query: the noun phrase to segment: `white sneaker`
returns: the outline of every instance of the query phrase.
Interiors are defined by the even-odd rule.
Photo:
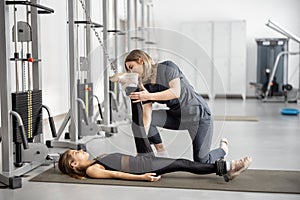
[[[234,179],[243,172],[249,167],[252,161],[252,157],[251,159],[250,155],[239,160],[233,160],[231,163],[231,169],[223,176],[225,181],[227,182]]]

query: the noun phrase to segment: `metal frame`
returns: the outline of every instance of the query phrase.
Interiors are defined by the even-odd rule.
[[[105,51],[109,45],[108,42],[108,36],[107,31],[108,31],[107,27],[108,23],[108,4],[110,3],[104,0],[102,5],[103,7],[103,43],[104,47],[103,54],[103,58],[104,76],[103,80],[104,90],[104,110],[105,110],[103,122],[105,126],[106,125],[109,126],[110,122],[110,112],[106,112],[110,110],[110,106],[109,89],[109,70],[110,66],[106,57],[107,56]]]
[[[131,7],[132,7],[132,0],[127,0],[127,28],[126,26],[127,32],[126,31],[127,37],[127,46],[126,50],[128,53],[131,49],[131,31],[130,33],[131,27],[131,20],[132,22],[131,12],[129,12]]]
[[[268,95],[271,88],[271,84],[274,78],[278,65],[279,61],[280,61],[281,57],[288,55],[299,55],[300,53],[300,52],[294,52],[285,51],[281,52],[277,55],[273,68],[271,75],[269,79],[269,80],[266,92],[265,93],[265,98],[263,100],[264,102],[268,100]],[[283,84],[286,85],[288,83],[287,79],[285,79]],[[287,96],[285,96],[285,100],[284,100],[287,104],[288,98],[287,100]]]
[[[11,96],[10,91],[11,93],[11,84],[10,80],[11,72],[10,62],[9,58],[10,54],[10,44],[11,39],[10,35],[9,16],[9,8],[6,4],[5,1],[1,1],[0,6],[0,26],[1,30],[5,30],[0,32],[0,44],[2,47],[0,50],[0,71],[1,91],[0,89],[1,95],[1,125],[2,149],[2,160],[6,159],[6,162],[2,162],[2,174],[0,174],[0,182],[1,182],[7,185],[9,184],[9,177],[13,176],[13,170],[15,170],[13,164],[13,137],[11,133],[12,131],[12,119],[9,113],[12,109]]]
[[[69,44],[68,42],[69,54],[69,96],[70,108],[61,125],[58,131],[58,135],[55,139],[51,141],[46,141],[49,143],[46,145],[53,147],[63,147],[67,148],[78,149],[82,145],[84,145],[91,140],[96,138],[93,137],[88,139],[87,138],[79,140],[79,130],[78,132],[80,122],[78,116],[78,109],[79,111],[77,99],[78,95],[77,90],[77,82],[76,69],[79,64],[78,45],[76,41],[78,40],[75,27],[75,15],[76,5],[73,0],[68,0],[68,24]],[[70,124],[68,128],[70,139],[68,140],[62,140],[62,138],[64,131],[68,124]],[[86,38],[87,50],[90,50],[90,38],[87,36]],[[88,78],[90,79],[90,74],[88,74]],[[86,31],[90,33],[90,29]],[[88,6],[90,4],[85,4]]]
[[[271,29],[283,35],[299,44],[299,51],[300,49],[300,38],[289,31],[283,28],[279,25],[270,20],[268,20],[268,21],[265,25]],[[273,78],[277,68],[278,63],[281,57],[282,56],[295,55],[299,55],[299,52],[294,52],[284,51],[286,52],[282,52],[278,55],[274,64],[274,66],[271,77]],[[285,65],[284,67],[284,71],[288,72],[288,59],[286,59]],[[285,85],[288,81],[288,73],[285,73],[284,80]],[[269,90],[272,79],[270,79],[266,93],[268,95]],[[300,55],[299,57],[299,80],[300,78]],[[300,92],[300,80],[299,83],[298,92]],[[265,100],[266,101],[268,97],[266,95]],[[285,100],[286,101],[287,101],[286,97]]]
[[[79,119],[79,110],[85,110],[85,106],[82,100],[78,98],[76,69],[80,64],[78,52],[79,47],[77,43],[78,37],[75,24],[76,16],[75,12],[78,1],[68,0],[68,19],[69,25],[68,29],[69,33],[69,58],[70,90],[70,108],[61,125],[58,131],[58,137],[51,141],[48,141],[48,145],[52,147],[65,147],[75,149],[86,148],[85,145],[90,141],[96,139],[103,138],[106,136],[111,136],[111,134],[116,132],[116,126],[110,123],[110,112],[103,112],[103,120],[102,124],[96,124],[92,116],[89,119],[84,111],[82,112],[86,123],[82,126],[82,119]],[[104,80],[104,111],[110,111],[109,86],[109,76],[110,64],[107,58],[106,51],[108,44],[107,38],[108,10],[108,2],[103,0],[103,47],[104,49],[103,54]],[[85,35],[86,55],[89,55],[91,51],[91,27],[87,25]],[[85,0],[85,2],[86,22],[91,23],[90,14],[91,5],[89,0]],[[66,140],[61,140],[65,129],[69,123],[69,133],[70,139]],[[87,82],[91,82],[91,66],[89,62],[87,72]]]
[[[1,1],[0,6],[0,26],[1,30],[0,37],[0,45],[3,47],[0,51],[0,82],[1,87],[0,91],[1,95],[1,127],[0,131],[2,139],[2,171],[0,175],[0,182],[1,182],[13,189],[22,187],[22,181],[20,176],[45,163],[46,160],[40,161],[42,160],[37,161],[33,159],[32,162],[27,163],[23,163],[23,165],[18,167],[14,166],[14,151],[12,116],[13,115],[18,117],[18,113],[12,111],[12,98],[11,91],[12,93],[11,80],[11,65],[10,52],[11,30],[9,17],[10,13],[9,2]],[[31,15],[32,37],[31,49],[33,58],[39,58],[40,54],[40,50],[39,46],[40,42],[39,37],[39,21],[38,14],[41,13],[45,14],[50,12],[38,11],[39,5],[37,0],[32,0],[29,5],[36,5],[31,7]],[[33,82],[33,89],[41,89],[41,71],[40,62],[33,62],[32,68]],[[44,145],[40,143],[33,143],[29,144],[24,144],[24,148],[34,150],[33,144]],[[34,139],[35,142],[41,142],[43,138],[37,135]],[[19,125],[23,127],[19,117]],[[30,158],[30,153],[28,154]]]

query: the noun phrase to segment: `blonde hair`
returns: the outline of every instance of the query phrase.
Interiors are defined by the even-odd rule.
[[[72,167],[71,164],[74,160],[71,154],[70,153],[71,150],[67,150],[61,155],[58,162],[58,166],[61,172],[70,176],[77,179],[85,179],[86,175],[86,169],[77,169]]]
[[[142,80],[141,80],[143,83],[147,81],[151,78],[156,75],[156,69],[157,65],[149,55],[145,52],[141,50],[137,49],[133,50],[127,55],[127,56],[124,63],[126,72],[130,72],[129,71],[126,66],[126,62],[128,62],[133,61],[138,62],[139,59],[142,59],[144,63],[143,68],[143,73]]]

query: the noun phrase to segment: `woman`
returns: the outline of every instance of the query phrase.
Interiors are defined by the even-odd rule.
[[[182,72],[176,64],[170,61],[166,61],[161,63],[155,63],[148,54],[141,50],[134,50],[129,53],[125,60],[125,67],[127,72],[133,73],[137,73],[141,82],[140,87],[140,91],[133,92],[128,96],[135,102],[143,102],[143,119],[149,140],[155,147],[158,152],[165,150],[159,133],[157,129],[157,126],[169,129],[178,130],[188,130],[190,136],[192,140],[193,150],[193,159],[198,162],[205,163],[213,163],[217,160],[225,157],[227,153],[226,149],[219,148],[211,150],[211,146],[213,131],[213,125],[211,117],[211,112],[205,100],[196,92]],[[156,110],[152,110],[152,103],[156,102],[166,104],[169,109]],[[119,80],[115,78],[114,81],[121,81]]]
[[[59,160],[59,167],[60,171],[75,178],[82,179],[86,177],[95,178],[111,178],[129,180],[158,181],[161,177],[160,175],[177,171],[183,171],[198,174],[206,174],[215,173],[220,176],[223,176],[225,181],[231,180],[237,177],[242,172],[248,168],[252,160],[251,157],[246,157],[237,161],[227,162],[222,159],[218,160],[213,164],[205,164],[184,159],[175,159],[159,157],[155,157],[147,137],[144,137],[145,133],[142,117],[142,104],[140,103],[132,103],[132,114],[136,117],[133,117],[132,129],[134,134],[137,152],[137,156],[132,156],[119,153],[105,154],[94,159],[89,159],[89,154],[81,150],[66,150],[61,156]]]

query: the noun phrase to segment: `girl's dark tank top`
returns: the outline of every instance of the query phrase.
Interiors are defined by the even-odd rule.
[[[115,171],[121,171],[136,174],[141,174],[151,172],[154,170],[153,161],[153,157],[149,156],[131,156],[119,153],[113,153],[111,154],[105,154],[96,158],[95,163],[102,165],[105,169]],[[128,162],[124,162],[127,158]]]
[[[114,153],[110,154],[104,154],[100,156],[95,159],[96,163],[101,165],[104,166],[105,169],[110,170],[117,171],[121,171],[121,160],[122,154],[118,153]]]

